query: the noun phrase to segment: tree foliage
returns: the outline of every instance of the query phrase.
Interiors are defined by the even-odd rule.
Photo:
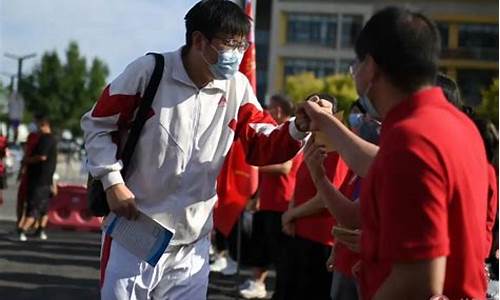
[[[290,76],[286,77],[286,84],[285,91],[288,96],[292,98],[295,103],[299,103],[305,100],[306,97],[314,93],[322,92],[324,89],[325,83],[323,79],[319,79],[315,77],[313,73],[309,72],[304,73]]]
[[[61,62],[56,52],[52,51],[44,53],[39,64],[36,66],[31,74],[23,78],[21,85],[21,91],[24,97],[27,109],[31,114],[41,113],[50,117],[54,127],[67,129],[71,130],[73,134],[77,135],[81,134],[79,121],[83,113],[89,110],[96,100],[105,84],[106,78],[109,72],[107,66],[99,58],[94,58],[90,67],[91,68],[87,68],[86,58],[81,56],[78,46],[75,42],[71,42],[68,47],[65,54],[65,63]]]
[[[477,109],[478,114],[483,117],[493,122],[498,129],[499,123],[498,124],[499,109],[499,78],[493,80],[492,84],[486,89],[482,91],[482,101],[480,105]]]
[[[313,73],[307,72],[286,77],[285,93],[293,99],[297,103],[304,101],[306,97],[314,93],[326,93],[335,97],[338,102],[339,111],[344,111],[344,117],[345,116],[353,102],[357,99],[357,95],[353,80],[348,74],[339,74],[333,75],[323,78],[317,78]]]

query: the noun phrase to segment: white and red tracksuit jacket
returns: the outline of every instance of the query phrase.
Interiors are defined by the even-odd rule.
[[[201,89],[197,88],[187,75],[181,59],[181,50],[165,53],[165,67],[162,79],[152,105],[150,115],[142,131],[127,173],[126,184],[135,196],[138,208],[167,227],[176,230],[171,245],[192,243],[212,230],[212,210],[216,201],[216,179],[234,139],[239,137],[246,149],[248,163],[254,165],[264,165],[284,162],[292,158],[301,147],[305,134],[298,131],[292,121],[277,127],[271,117],[263,112],[246,77],[239,72],[231,80],[215,80]],[[81,124],[84,132],[85,144],[88,155],[88,166],[92,175],[101,179],[105,188],[124,181],[120,173],[121,161],[116,158],[117,149],[123,147],[124,133],[130,126],[154,67],[154,56],[143,56],[134,61],[111,84],[106,87],[96,105],[82,117]]]

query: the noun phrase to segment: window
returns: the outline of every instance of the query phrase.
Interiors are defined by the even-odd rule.
[[[324,77],[335,73],[335,60],[307,59],[286,59],[285,64],[285,76],[294,75],[306,72],[313,72],[316,77]]]
[[[465,103],[472,106],[477,105],[481,102],[481,90],[488,87],[492,82],[493,78],[496,78],[498,75],[497,71],[480,70],[468,69],[460,69],[457,73],[457,82],[459,86],[461,91],[462,97]]]
[[[357,38],[362,29],[363,25],[363,16],[359,15],[342,15],[340,48],[354,48],[354,45]]]
[[[338,69],[338,73],[344,74],[348,74],[349,72],[349,67],[354,60],[355,59],[341,59],[340,61],[339,59]]]
[[[436,25],[440,34],[441,42],[442,49],[446,49],[448,48],[449,32],[449,24],[445,23],[441,23],[439,21]]]
[[[313,44],[332,47],[335,47],[337,32],[337,15],[319,14],[293,14],[289,14],[288,18],[287,35],[287,40],[289,43],[304,44]]]
[[[489,60],[498,60],[498,41],[499,43],[498,34],[498,24],[463,24],[459,26],[459,46],[461,49],[462,56],[465,58]]]

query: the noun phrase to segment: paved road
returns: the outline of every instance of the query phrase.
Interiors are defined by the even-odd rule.
[[[99,269],[100,234],[89,232],[79,232],[59,230],[48,230],[49,240],[43,241],[33,238],[24,243],[17,241],[17,236],[13,234],[15,215],[15,204],[17,185],[13,178],[9,178],[9,186],[4,192],[5,203],[0,207],[0,299],[19,300],[35,299],[64,300],[70,299],[77,300],[99,299],[98,287]],[[244,268],[240,277],[232,276],[228,277],[217,274],[211,274],[207,300],[224,300],[235,299],[235,287],[250,275],[250,270]],[[83,183],[85,176],[80,175],[80,166],[78,162],[73,162],[68,165],[62,159],[58,166],[58,172],[63,182]]]

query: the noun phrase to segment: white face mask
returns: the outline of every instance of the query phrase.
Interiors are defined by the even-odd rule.
[[[210,45],[218,54],[218,58],[216,64],[210,64],[203,55],[205,61],[209,66],[209,68],[215,79],[221,80],[225,80],[229,79],[234,76],[239,69],[239,66],[243,58],[244,53],[238,50],[234,49],[224,51],[220,51],[211,45]]]

